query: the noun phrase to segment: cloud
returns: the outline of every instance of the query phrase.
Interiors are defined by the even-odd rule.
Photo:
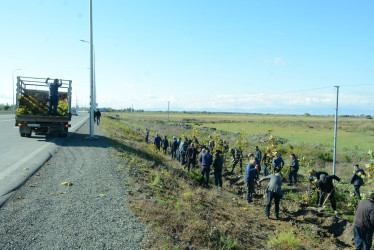
[[[286,66],[291,65],[291,63],[284,60],[284,59],[277,57],[273,59],[268,59],[266,58],[261,60],[261,64],[277,66]]]
[[[134,106],[135,109],[156,110],[166,111],[168,107],[168,102],[170,102],[170,110],[202,111],[204,110],[227,111],[262,113],[298,113],[302,114],[311,110],[319,110],[319,114],[331,114],[335,108],[336,102],[336,93],[330,93],[262,93],[247,95],[234,95],[220,94],[212,96],[201,96],[197,95],[186,98],[181,98],[173,95],[169,96],[159,96],[151,92],[141,94],[125,96],[121,98],[109,97],[100,97],[98,101],[100,106],[119,108],[129,107]],[[341,94],[339,97],[339,104],[341,111],[347,110],[355,110],[356,114],[367,113],[368,107],[372,107],[372,98],[347,94]]]

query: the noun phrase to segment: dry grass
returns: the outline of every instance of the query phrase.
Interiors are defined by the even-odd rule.
[[[326,242],[322,245],[314,241],[309,232],[300,229],[305,222],[295,214],[298,203],[287,198],[283,199],[281,213],[282,220],[266,220],[264,214],[264,200],[259,195],[253,204],[247,205],[243,198],[244,193],[243,178],[236,175],[225,175],[224,186],[222,191],[212,185],[209,189],[200,188],[197,183],[199,173],[194,171],[187,173],[179,164],[155,149],[152,145],[147,145],[141,140],[143,131],[104,116],[102,122],[105,132],[112,140],[117,152],[116,156],[119,161],[119,169],[128,169],[132,179],[128,184],[134,187],[131,205],[133,212],[149,225],[152,234],[146,247],[156,249],[265,249],[268,241],[280,236],[280,232],[289,232],[294,229],[293,237],[302,239],[298,249],[306,249],[313,244],[315,249],[338,244],[334,241]],[[325,232],[323,237],[330,238],[329,233]],[[311,223],[320,223],[317,218]],[[298,223],[289,223],[294,220]],[[289,206],[293,212],[288,211]],[[124,136],[126,132],[129,136]]]

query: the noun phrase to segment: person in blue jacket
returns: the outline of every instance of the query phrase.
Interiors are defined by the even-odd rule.
[[[54,114],[52,115],[56,116],[57,114],[57,110],[59,98],[58,95],[58,88],[62,86],[62,80],[55,79],[53,83],[49,83],[50,78],[47,78],[45,83],[49,86],[49,102],[48,115]]]
[[[279,152],[274,152],[274,156],[272,166],[272,173],[273,173],[279,172],[280,174],[282,167],[283,169],[284,164],[285,164],[282,158],[278,153]]]
[[[250,164],[247,165],[245,172],[244,181],[246,182],[247,190],[247,194],[246,199],[247,197],[247,203],[251,203],[253,200],[254,187],[255,181],[257,181],[259,180],[258,175],[259,171],[258,170],[258,164],[257,162],[252,160]]]
[[[360,187],[364,184],[363,177],[366,176],[366,175],[363,169],[359,168],[359,166],[360,165],[356,164],[354,166],[354,172],[350,180],[350,184],[353,184],[354,186],[354,192],[358,200],[361,200],[360,191]]]
[[[209,149],[203,149],[203,152],[201,158],[202,158],[201,169],[201,173],[200,184],[201,186],[204,181],[204,177],[205,175],[205,180],[204,187],[207,188],[208,188],[209,178],[210,171],[210,167],[212,164],[212,157],[209,152]]]

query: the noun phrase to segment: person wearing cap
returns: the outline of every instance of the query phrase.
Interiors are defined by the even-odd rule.
[[[254,183],[259,180],[258,175],[258,164],[256,161],[252,160],[251,159],[250,164],[247,165],[245,172],[244,180],[246,184],[247,190],[246,196],[247,202],[247,203],[251,203],[252,201],[254,190]]]
[[[317,188],[316,185],[316,183],[319,179],[321,174],[324,174],[326,177],[328,174],[327,172],[311,170],[309,172],[310,176],[309,177],[310,187],[308,197],[312,197],[313,194]],[[320,196],[319,192],[317,192],[317,203],[319,202],[319,198]]]
[[[261,182],[265,180],[270,180],[267,186],[267,199],[265,209],[265,215],[267,219],[269,219],[271,203],[274,198],[275,208],[275,210],[274,215],[277,220],[279,217],[279,211],[280,201],[283,196],[282,187],[281,189],[282,183],[280,172],[280,169],[276,169],[276,170],[275,174],[271,174],[262,178],[256,183],[261,186]]]
[[[170,142],[170,149],[171,157],[172,159],[176,159],[176,153],[178,146],[178,144],[175,136],[173,136],[172,140]]]
[[[374,229],[374,193],[371,193],[369,199],[360,201],[356,210],[354,221],[354,225],[353,229],[354,233],[354,238],[355,246],[357,250],[364,248],[364,250],[368,250],[371,249]]]
[[[55,79],[53,83],[49,83],[50,78],[47,78],[45,83],[48,85],[49,89],[49,102],[48,115],[52,115],[57,116],[57,109],[59,100],[58,93],[58,88],[62,86],[62,80]]]
[[[316,182],[316,187],[318,187],[320,191],[320,195],[318,205],[321,208],[323,204],[326,196],[327,194],[329,198],[331,203],[332,209],[334,210],[335,214],[337,214],[336,207],[336,202],[334,194],[335,194],[335,188],[333,183],[333,179],[334,180],[340,181],[340,178],[335,175],[329,175],[321,174],[320,176],[320,180]]]
[[[262,160],[264,167],[264,174],[262,175],[266,176],[270,173],[270,169],[272,164],[272,157],[271,148],[272,147],[268,146],[263,156]]]
[[[278,153],[279,152],[274,152],[274,156],[272,166],[272,171],[273,173],[278,172],[280,173],[282,168],[283,168],[284,164],[285,164],[282,158]]]
[[[216,152],[215,154],[215,158],[213,162],[214,173],[215,181],[215,185],[221,188],[222,188],[222,176],[223,162],[223,158],[221,157],[219,152]]]
[[[290,168],[289,179],[289,185],[292,185],[292,179],[294,179],[294,184],[297,185],[297,173],[299,169],[299,162],[297,158],[294,153],[292,153],[290,154],[291,160]]]
[[[350,184],[353,184],[354,186],[354,192],[358,200],[361,200],[360,191],[360,187],[364,184],[363,177],[366,176],[366,175],[363,169],[359,168],[359,166],[360,165],[356,164],[354,166],[354,172],[350,180]]]

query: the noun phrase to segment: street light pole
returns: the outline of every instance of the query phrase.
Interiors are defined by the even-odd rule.
[[[13,89],[13,93],[12,91],[13,95],[13,99],[12,110],[13,115],[15,113],[15,109],[14,96],[15,96],[14,91],[15,88],[14,83],[14,72],[22,69],[14,69],[12,72],[12,77]]]
[[[94,74],[93,51],[93,31],[92,12],[92,0],[89,0],[90,18],[90,99],[91,103],[90,116],[90,138],[94,138],[94,93],[93,89],[94,83]]]
[[[91,54],[91,65],[90,69],[93,68],[93,76],[92,73],[92,71],[90,71],[91,73],[91,84],[90,88],[93,92],[94,93],[90,95],[94,97],[92,97],[90,106],[92,106],[92,102],[93,102],[95,107],[96,105],[96,73],[95,66],[96,68],[95,57],[95,49],[94,45],[92,45],[93,53],[93,60]],[[79,41],[90,44],[90,49],[91,47],[91,42],[82,39]],[[93,63],[93,67],[92,66],[92,61]],[[91,38],[90,39],[91,41]]]

